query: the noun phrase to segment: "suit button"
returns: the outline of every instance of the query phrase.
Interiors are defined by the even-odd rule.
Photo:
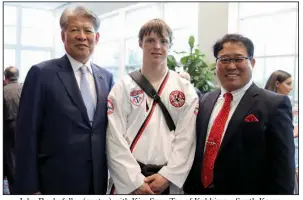
[[[92,136],[96,135],[95,134],[95,132],[92,132]]]

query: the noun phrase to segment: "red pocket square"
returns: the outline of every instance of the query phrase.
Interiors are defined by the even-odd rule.
[[[244,120],[246,122],[258,122],[259,121],[253,114],[249,114],[251,115],[246,116]]]

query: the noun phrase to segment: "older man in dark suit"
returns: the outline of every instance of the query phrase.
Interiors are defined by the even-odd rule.
[[[60,19],[61,33],[66,52],[62,58],[49,60],[33,66],[28,73],[22,90],[19,113],[17,123],[16,154],[16,180],[14,192],[20,194],[105,194],[107,187],[107,177],[108,173],[106,160],[105,141],[107,122],[107,96],[113,84],[112,73],[90,62],[90,58],[99,39],[98,30],[100,23],[97,15],[81,6],[77,7],[65,9]]]
[[[22,86],[18,81],[19,75],[19,71],[15,66],[10,66],[5,69],[4,73],[5,79],[4,81],[5,85],[3,89],[3,95],[4,99],[3,104],[3,171],[4,177],[6,177],[9,183],[10,191],[14,182],[14,168],[15,158],[14,149],[15,143],[16,121],[19,104],[20,97]]]
[[[252,70],[255,64],[254,53],[254,45],[250,39],[236,34],[228,34],[214,45],[214,55],[217,59],[217,76],[221,84],[221,89],[205,94],[200,100],[199,113],[197,119],[197,146],[193,166],[184,186],[184,191],[189,194],[293,194],[295,172],[294,159],[294,147],[291,103],[288,97],[276,94],[257,87],[252,81]]]

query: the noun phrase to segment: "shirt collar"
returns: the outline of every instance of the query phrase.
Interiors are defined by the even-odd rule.
[[[237,90],[229,92],[232,94],[233,98],[233,100],[238,101],[238,99],[242,97],[243,95],[248,89],[252,84],[253,83],[252,78],[245,86]],[[220,97],[223,97],[224,94],[228,92],[229,91],[225,90],[221,85],[221,92]]]
[[[83,65],[87,66],[91,74],[93,74],[91,64],[91,59],[87,59],[89,60],[84,64],[76,60],[67,53],[66,54],[71,64],[72,68],[74,72],[78,71]]]

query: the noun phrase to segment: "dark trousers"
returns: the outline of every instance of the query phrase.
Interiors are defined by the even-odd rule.
[[[10,192],[12,192],[12,188],[14,183],[15,176],[14,173],[14,165],[15,157],[12,149],[8,150],[4,149],[3,154],[3,173],[4,177],[6,177],[8,181],[9,185]]]
[[[3,129],[3,173],[4,177],[6,177],[9,183],[10,192],[12,193],[12,188],[14,183],[15,175],[15,154],[14,150],[15,142],[15,128],[16,124],[14,120],[4,120]]]

